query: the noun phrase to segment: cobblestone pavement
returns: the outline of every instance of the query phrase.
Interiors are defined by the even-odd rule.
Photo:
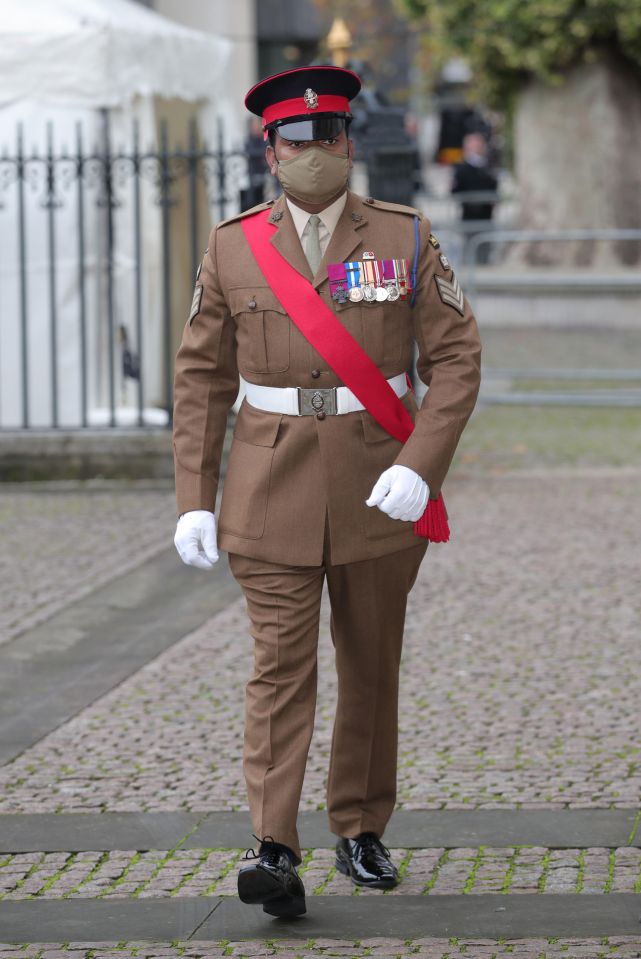
[[[71,485],[68,492],[6,489],[0,491],[0,644],[45,620],[57,611],[117,576],[134,568],[171,542],[175,512],[173,491],[122,489],[101,492]]]
[[[402,675],[399,802],[404,808],[580,807],[637,807],[641,793],[638,648],[641,595],[630,588],[638,579],[638,530],[641,526],[641,496],[636,476],[609,479],[565,473],[452,480],[446,493],[454,535],[448,546],[431,546],[410,599]],[[0,770],[0,812],[199,809],[247,808],[241,766],[244,685],[251,668],[251,650],[242,598]],[[326,605],[321,633],[319,707],[301,808],[321,808],[336,694]]]
[[[638,706],[641,678],[638,668],[639,597],[630,587],[637,579],[641,499],[637,476],[612,478],[564,472],[451,479],[446,494],[454,539],[445,547],[430,547],[409,606],[402,679],[399,805],[406,808],[527,808],[638,807],[641,788]],[[239,600],[0,770],[0,812],[202,810],[247,808],[241,770],[243,687],[252,665],[243,600]],[[408,957],[487,959],[515,956],[521,959],[640,959],[641,936],[595,939],[395,939],[142,943],[52,943],[35,946],[0,945],[0,959],[96,959],[127,956],[199,959],[219,957]],[[402,886],[383,895],[506,892],[567,894],[641,892],[641,850],[632,848],[557,849],[488,846],[475,849],[394,850],[404,874]],[[133,898],[234,894],[239,850],[177,849],[168,852],[44,853],[0,856],[0,899]],[[99,562],[101,582],[122,569],[127,550],[118,553],[122,528],[144,527],[145,546],[135,562],[166,545],[173,528],[172,494],[131,494],[110,510],[107,493],[101,521],[114,548]],[[326,605],[321,628],[319,708],[302,803],[307,810],[322,807],[335,689]],[[381,895],[355,889],[333,872],[331,850],[308,850],[303,874],[310,895]],[[92,510],[80,508],[75,537],[93,520]],[[53,565],[68,549],[68,539],[50,555]],[[48,537],[56,539],[61,522],[51,520]],[[85,562],[92,562],[89,545],[83,544]]]
[[[397,940],[377,938],[352,941],[325,939],[318,939],[305,943],[298,940],[272,942],[268,940],[227,941],[219,945],[208,942],[156,943],[142,942],[100,943],[56,943],[27,947],[0,944],[0,959],[124,959],[130,957],[146,959],[221,959],[228,956],[237,959],[256,959],[273,956],[283,959],[320,959],[324,957],[374,957],[378,959],[407,959],[412,956],[421,959],[453,959],[460,956],[477,959],[554,959],[639,959],[641,948],[637,937],[612,936],[599,939],[507,939],[499,942],[483,939],[433,939]]]
[[[539,847],[482,847],[474,848],[395,850],[394,855],[403,879],[399,886],[382,894],[387,896],[500,893],[548,894],[615,893],[641,893],[641,848],[546,849]],[[133,852],[36,853],[9,855],[0,860],[0,900],[27,899],[108,898],[133,898],[236,895],[237,868],[244,850],[179,849],[168,851]],[[308,895],[381,895],[380,891],[356,887],[335,869],[333,849],[305,850],[303,863],[299,870]]]
[[[272,942],[264,940],[226,941],[218,946],[209,942],[157,943],[139,942],[46,944],[28,947],[0,944],[0,959],[124,959],[130,957],[146,959],[221,959],[228,956],[237,959],[256,959],[273,956],[283,959],[319,959],[323,957],[374,957],[378,959],[407,959],[412,956],[421,959],[452,959],[463,956],[467,959],[546,959],[639,959],[641,948],[638,937],[611,936],[600,939],[507,939],[499,942],[483,939],[433,939],[397,940],[378,938],[352,941],[325,939],[318,939],[305,943],[298,940]]]

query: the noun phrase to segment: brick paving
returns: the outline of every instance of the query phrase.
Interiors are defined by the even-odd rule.
[[[0,645],[43,621],[54,613],[117,576],[134,568],[171,542],[175,512],[173,491],[112,489],[100,492],[69,484],[68,491],[0,489]]]
[[[641,848],[546,849],[541,847],[483,847],[447,849],[393,850],[402,875],[401,885],[382,894],[386,896],[503,893],[541,894],[641,893]],[[245,850],[178,849],[166,851],[134,851],[66,853],[37,853],[6,855],[0,861],[0,900],[24,899],[191,897],[201,895],[236,896],[236,871]],[[331,849],[303,850],[304,860],[299,870],[309,895],[381,895],[380,891],[358,888],[334,869],[334,855]]]
[[[641,785],[638,705],[641,683],[638,662],[639,595],[629,588],[636,580],[641,504],[637,477],[622,474],[606,483],[597,474],[550,474],[453,478],[446,490],[454,537],[447,547],[431,547],[410,601],[403,668],[398,805],[405,808],[638,808]],[[252,666],[243,601],[239,600],[0,770],[0,812],[246,809],[241,767],[243,686]],[[641,892],[640,849],[551,849],[512,846],[495,848],[394,850],[405,876],[400,888],[384,895],[507,892],[563,894]],[[12,899],[163,897],[234,894],[239,850],[179,849],[160,852],[41,853],[0,856],[0,898]],[[364,956],[490,959],[511,955],[531,959],[562,956],[611,959],[641,958],[641,935],[598,939],[471,940],[467,939],[256,941],[213,943],[53,943],[35,946],[0,945],[0,958],[55,959],[65,957],[261,957]],[[81,587],[85,591],[167,545],[174,529],[172,494],[126,494],[91,494],[66,523],[60,498],[45,509],[48,563],[34,564],[21,594],[23,629],[34,582],[60,606],[76,597],[56,564],[70,563],[68,530],[82,545],[82,563],[95,562],[94,579]],[[321,628],[319,708],[301,807],[322,808],[335,690],[326,606]],[[326,895],[381,895],[355,889],[333,872],[331,849],[309,851],[304,871],[308,892]],[[99,560],[91,554],[96,496],[100,497],[107,546]],[[39,530],[26,497],[21,503],[24,540]],[[27,548],[14,531],[9,550],[23,548],[27,568]]]
[[[129,942],[113,943],[77,942],[47,944],[29,947],[0,944],[0,959],[124,959],[129,956],[150,959],[220,959],[227,957],[238,959],[255,959],[272,956],[282,959],[319,959],[323,957],[394,959],[413,957],[420,959],[453,959],[460,956],[469,959],[580,959],[638,959],[641,955],[641,942],[638,937],[611,936],[598,939],[553,938],[489,940],[468,938],[397,940],[378,938],[365,938],[353,941],[318,939],[305,943],[298,940],[258,940],[226,941],[220,944],[194,941],[170,943]]]
[[[637,477],[623,475],[606,483],[599,477],[550,473],[531,477],[518,475],[452,480],[446,493],[454,530],[451,544],[430,547],[409,605],[402,678],[398,805],[405,808],[529,808],[638,807],[641,790],[638,646],[641,595],[629,588],[638,578],[638,530],[641,526],[641,498]],[[241,767],[244,684],[250,673],[252,654],[242,598],[0,770],[0,812],[202,810],[247,808]],[[326,604],[321,628],[319,707],[301,808],[321,808],[336,693]]]

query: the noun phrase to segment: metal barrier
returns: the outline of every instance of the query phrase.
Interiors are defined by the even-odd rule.
[[[542,231],[538,230],[511,230],[498,229],[477,232],[469,241],[464,262],[465,275],[468,288],[474,289],[476,282],[476,271],[479,264],[479,250],[483,247],[509,242],[522,242],[533,243],[569,241],[634,241],[641,242],[641,229],[578,229]],[[582,286],[586,280],[577,277],[577,286]],[[641,282],[641,272],[638,276]]]

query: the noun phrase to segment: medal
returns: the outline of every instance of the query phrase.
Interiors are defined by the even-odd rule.
[[[374,268],[376,280],[376,301],[381,302],[387,300],[388,296],[387,289],[382,285],[381,280],[380,264],[379,261],[374,261]]]
[[[403,259],[394,260],[394,265],[398,286],[400,298],[405,300],[408,292],[407,265],[407,260]]]
[[[395,260],[388,259],[383,261],[383,277],[387,293],[387,297],[392,303],[400,298],[400,292],[396,282],[396,277]]]
[[[367,259],[362,263],[366,281],[363,287],[363,298],[369,303],[375,302],[377,298],[375,279],[374,265],[372,260]]]
[[[348,294],[346,289],[342,284],[338,284],[335,288],[332,293],[332,298],[340,304],[344,304],[348,298]]]
[[[340,304],[344,304],[348,298],[347,288],[348,284],[346,268],[343,262],[338,264],[328,264],[328,274],[330,285],[331,297]]]
[[[363,291],[361,288],[361,274],[362,270],[361,265],[358,261],[354,261],[346,263],[346,267],[348,283],[348,296],[351,302],[355,303],[363,301]]]

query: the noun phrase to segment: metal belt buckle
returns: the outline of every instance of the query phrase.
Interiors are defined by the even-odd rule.
[[[337,399],[336,388],[320,389],[316,389],[298,388],[298,405],[299,415],[314,415],[322,412],[329,415],[337,414]]]

